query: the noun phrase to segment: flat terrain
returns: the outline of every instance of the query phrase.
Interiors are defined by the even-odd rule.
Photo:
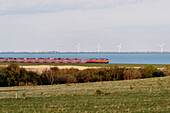
[[[166,77],[154,78],[134,80],[121,81],[99,82],[93,83],[71,84],[56,85],[46,86],[31,86],[9,87],[0,87],[0,112],[10,112],[8,113],[15,112],[73,112],[71,113],[80,112],[121,112],[161,112],[166,113],[170,112],[170,76]],[[100,96],[96,94],[96,90],[100,90],[102,92]]]
[[[32,71],[40,73],[44,71],[44,70],[48,70],[53,67],[58,67],[60,69],[65,69],[68,68],[66,69],[75,68],[81,70],[95,68],[101,68],[99,67],[94,67],[80,66],[73,66],[67,65],[63,66],[59,66],[45,65],[37,65],[39,66],[33,65],[35,66],[19,66],[23,68],[24,68],[28,71]]]

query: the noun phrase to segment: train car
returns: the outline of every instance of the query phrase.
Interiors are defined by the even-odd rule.
[[[108,64],[109,63],[109,59],[99,58],[101,59],[94,58],[90,58],[92,59],[87,59],[86,58],[85,63],[101,63]]]
[[[95,58],[91,59],[73,59],[65,58],[67,59],[63,58],[0,58],[0,62],[7,62],[22,63],[109,63],[109,60],[107,59],[102,59],[104,58],[98,59]]]

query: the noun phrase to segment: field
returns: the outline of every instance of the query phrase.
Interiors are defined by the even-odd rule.
[[[155,78],[143,79],[133,80],[121,81],[99,82],[93,83],[71,84],[56,85],[46,86],[31,86],[9,87],[0,87],[0,112],[59,112],[70,112],[74,113],[79,112],[86,112],[84,113],[93,112],[116,112],[114,113],[121,112],[162,112],[166,113],[170,112],[170,76],[166,77]]]

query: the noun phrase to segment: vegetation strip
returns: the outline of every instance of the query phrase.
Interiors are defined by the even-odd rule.
[[[166,76],[170,76],[170,66],[165,67],[164,69],[160,70],[156,68],[151,65],[147,65],[143,68],[125,68],[115,66],[113,67],[103,68],[93,69],[89,69],[81,70],[72,68],[68,69],[60,69],[56,67],[53,67],[48,70],[44,70],[41,74],[31,71],[27,71],[23,68],[21,68],[16,64],[12,63],[6,67],[0,69],[0,86],[17,86],[44,85],[62,84],[69,83],[83,83],[87,82],[106,81],[125,80],[137,79],[144,78],[159,77]]]

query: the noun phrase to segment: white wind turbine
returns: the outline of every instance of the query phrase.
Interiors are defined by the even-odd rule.
[[[80,47],[80,43],[76,46],[74,46],[78,49],[78,53],[79,53],[81,48]]]
[[[99,42],[97,46],[96,46],[98,49],[98,54],[100,51],[101,48],[102,50],[101,44]]]
[[[163,53],[163,47],[166,45],[164,44],[159,44],[158,46],[160,47],[161,51],[159,52]]]
[[[121,52],[122,44],[121,43],[117,46],[116,46],[119,50],[119,54]]]

